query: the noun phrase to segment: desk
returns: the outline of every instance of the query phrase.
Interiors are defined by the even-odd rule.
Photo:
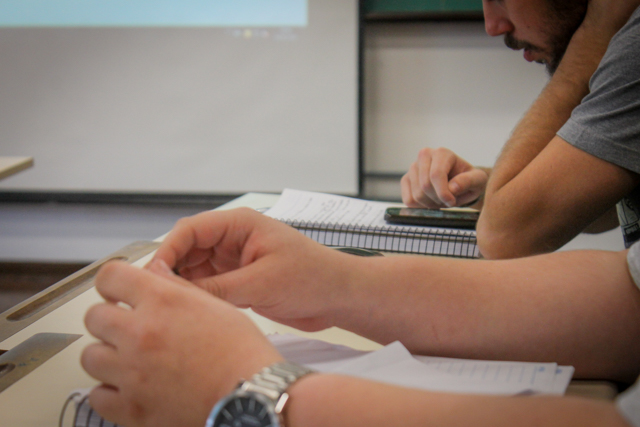
[[[19,381],[0,393],[0,410],[3,425],[27,427],[56,426],[64,400],[72,389],[92,387],[96,382],[83,371],[79,363],[80,355],[84,347],[93,341],[84,327],[83,318],[88,307],[102,301],[93,287],[89,288],[18,332],[0,342],[0,349],[8,350],[17,346],[38,333],[80,334],[79,338]],[[360,350],[374,350],[380,348],[378,344],[349,332],[336,328],[314,333],[306,333],[278,324],[245,309],[245,311],[264,333],[293,333],[334,343],[347,345]],[[257,208],[272,206],[278,195],[247,194],[218,209],[229,209],[242,206]],[[150,260],[152,254],[147,254],[133,264],[142,266]],[[6,313],[12,313],[39,295],[36,296]],[[4,325],[0,324],[0,334]]]
[[[34,165],[32,157],[0,157],[0,179],[5,178],[30,167]]]

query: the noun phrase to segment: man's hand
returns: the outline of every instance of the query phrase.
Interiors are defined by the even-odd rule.
[[[183,277],[215,295],[239,307],[252,309],[257,313],[276,321],[306,331],[320,330],[334,325],[333,314],[348,309],[349,301],[348,290],[351,276],[357,274],[354,268],[359,258],[352,255],[344,254],[316,243],[296,230],[273,219],[246,208],[228,211],[206,212],[179,221],[157,251],[154,259],[163,261]]]
[[[475,167],[446,148],[439,148],[435,149],[425,148],[419,152],[417,161],[412,164],[409,170],[403,177],[401,181],[402,198],[404,203],[410,207],[421,207],[435,209],[443,207],[464,206],[475,203],[484,193],[488,178],[488,171]]]
[[[81,362],[87,373],[103,383],[91,392],[90,401],[93,408],[110,421],[129,426],[184,426],[202,427],[215,402],[231,391],[241,378],[249,378],[265,366],[283,359],[250,320],[233,306],[210,295],[186,281],[175,276],[161,261],[156,261],[147,271],[119,262],[109,263],[101,269],[96,279],[96,289],[108,301],[90,308],[85,319],[87,330],[101,341],[89,346],[83,352]]]

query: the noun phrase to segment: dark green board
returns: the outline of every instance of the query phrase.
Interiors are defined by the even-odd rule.
[[[415,19],[434,17],[447,17],[454,18],[458,17],[467,18],[482,18],[482,0],[365,0],[364,8],[365,10],[365,17],[370,19],[383,18],[417,18]]]

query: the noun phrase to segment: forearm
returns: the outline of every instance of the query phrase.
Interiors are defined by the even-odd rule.
[[[638,185],[638,176],[630,171],[589,154],[567,143],[559,137],[555,137],[545,150],[538,156],[516,177],[497,194],[486,202],[476,227],[479,250],[486,259],[512,258],[554,251],[569,241],[613,208],[618,201]]]
[[[287,410],[287,425],[292,427],[335,426],[352,426],[356,425],[377,426],[402,425],[411,426],[472,426],[476,427],[519,426],[624,426],[628,426],[611,404],[585,399],[550,397],[505,397],[444,394],[401,388],[354,378],[330,375],[313,375],[301,380],[292,387],[290,403]]]
[[[559,67],[542,92],[516,127],[506,144],[495,166],[487,187],[487,199],[491,198],[531,162],[546,146],[569,118],[573,110],[589,92],[589,82],[607,48],[609,37],[603,38],[598,32],[581,27],[576,32]]]
[[[399,339],[413,353],[468,358],[557,362],[575,366],[578,377],[630,380],[637,376],[639,364],[635,356],[640,353],[640,346],[636,338],[640,332],[640,292],[634,287],[628,274],[624,252],[581,251],[560,253],[523,259],[500,261],[459,260],[434,257],[391,257],[381,260],[361,260],[358,269],[362,279],[353,278],[347,297],[351,308],[335,315],[335,325],[385,344]]]
[[[581,27],[575,34],[563,60],[553,77],[517,127],[501,153],[488,182],[478,233],[478,240],[484,255],[490,258],[501,258],[528,255],[555,250],[582,230],[577,225],[571,230],[564,225],[577,223],[572,220],[579,218],[583,220],[581,227],[585,227],[602,213],[594,213],[594,217],[587,217],[586,209],[600,209],[594,204],[580,207],[577,218],[573,213],[567,212],[572,222],[566,222],[567,217],[562,213],[545,218],[550,224],[545,224],[540,215],[560,201],[547,185],[558,167],[564,167],[567,174],[571,168],[578,168],[585,165],[571,163],[568,159],[564,162],[551,155],[543,156],[546,151],[558,148],[549,142],[557,140],[556,133],[569,118],[572,111],[589,91],[588,83],[606,49],[606,44],[599,33]],[[574,208],[567,201],[568,209]]]
[[[601,233],[615,228],[619,226],[619,221],[618,219],[616,207],[610,209],[603,215],[590,224],[587,228],[584,229],[584,233],[593,234]]]

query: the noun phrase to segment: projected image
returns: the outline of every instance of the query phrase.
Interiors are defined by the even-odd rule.
[[[66,27],[127,26],[144,27],[148,26],[177,27],[305,27],[308,22],[308,11],[307,0],[114,0],[0,0],[0,27]]]
[[[0,182],[0,191],[22,191],[121,194],[232,195],[255,191],[276,193],[288,187],[356,196],[360,187],[359,119],[360,0],[0,0],[0,145],[5,156],[33,155],[38,167]]]

